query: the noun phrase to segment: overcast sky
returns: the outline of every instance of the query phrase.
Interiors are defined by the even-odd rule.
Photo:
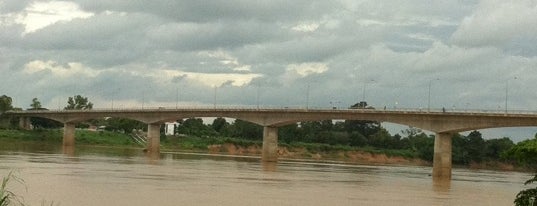
[[[537,0],[488,0],[484,1],[462,0],[441,1],[419,0],[398,1],[386,0],[334,0],[330,1],[288,0],[251,1],[247,0],[210,0],[99,1],[91,0],[57,1],[0,0],[0,93],[14,98],[14,106],[28,108],[33,97],[37,97],[45,107],[53,109],[66,106],[67,97],[80,94],[89,98],[97,108],[167,107],[184,106],[213,105],[215,98],[218,105],[268,106],[313,107],[345,107],[365,99],[371,105],[378,108],[427,108],[429,100],[431,108],[465,109],[505,110],[506,100],[509,110],[537,110]],[[528,134],[537,132],[533,127]]]

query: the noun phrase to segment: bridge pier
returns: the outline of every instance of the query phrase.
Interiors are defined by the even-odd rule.
[[[32,129],[31,126],[30,118],[28,117],[20,117],[19,120],[19,127],[22,129],[26,130],[30,130]]]
[[[63,140],[63,146],[71,147],[75,145],[75,123],[64,123]]]
[[[152,154],[159,154],[160,152],[160,126],[162,126],[158,123],[156,124],[148,124],[147,137],[147,151]]]
[[[433,180],[451,180],[452,160],[452,133],[436,133],[434,145],[433,173]]]
[[[277,162],[278,158],[278,128],[276,127],[265,126],[264,128],[263,135],[262,156],[262,161],[267,162]]]

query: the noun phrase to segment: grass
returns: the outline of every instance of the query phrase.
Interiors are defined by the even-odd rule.
[[[162,137],[161,140],[162,149],[167,150],[207,151],[210,145],[232,144],[242,147],[256,146],[261,147],[263,141],[255,140],[251,140],[227,137],[222,137],[208,136],[204,137],[188,136],[182,136],[180,137]],[[300,142],[284,143],[280,142],[279,145],[287,148],[291,150],[300,149],[305,149],[307,153],[314,154],[318,153],[323,154],[331,154],[339,152],[356,151],[360,151],[375,154],[384,154],[389,157],[396,156],[407,158],[416,158],[417,154],[414,151],[406,150],[382,149],[370,147],[353,147],[346,145],[334,145],[318,143],[306,143]],[[76,145],[92,145],[122,147],[141,147],[134,143],[127,134],[105,131],[98,131],[76,130]],[[0,130],[0,140],[15,142],[21,141],[34,142],[41,142],[47,144],[62,144],[62,132],[60,128],[55,130],[32,130],[28,131],[22,130]]]
[[[0,206],[7,206],[11,204],[12,203],[17,203],[21,205],[25,205],[22,203],[22,199],[7,188],[9,182],[12,181],[18,182],[22,184],[23,184],[23,180],[17,177],[13,174],[13,171],[10,171],[7,176],[2,178],[2,183],[0,187]]]
[[[61,129],[38,129],[29,131],[21,130],[0,130],[0,140],[5,141],[15,141],[34,142],[38,142],[54,144],[61,144],[63,137],[62,135],[63,133]],[[136,144],[132,142],[127,134],[118,133],[106,131],[99,131],[75,130],[76,144],[87,145],[98,145],[121,146],[136,146]]]

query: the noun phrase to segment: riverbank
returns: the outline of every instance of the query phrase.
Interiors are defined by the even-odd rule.
[[[310,143],[302,143],[284,144],[280,143],[278,150],[279,157],[283,159],[302,159],[320,161],[337,161],[356,164],[387,164],[429,166],[433,163],[418,158],[416,153],[408,150],[394,150],[380,149],[368,147],[361,148],[338,145],[334,145]],[[260,156],[262,152],[262,141],[257,141],[225,137],[199,137],[185,136],[181,137],[169,136],[161,138],[161,149],[163,152],[170,151],[182,151],[221,154],[255,156]],[[126,148],[142,148],[144,147],[133,142],[127,134],[105,131],[76,130],[76,145],[117,147]],[[36,142],[46,144],[62,144],[62,130],[0,130],[0,140],[12,142]],[[525,170],[502,162],[489,162],[485,163],[457,166],[473,169],[484,169],[509,171],[518,170]]]

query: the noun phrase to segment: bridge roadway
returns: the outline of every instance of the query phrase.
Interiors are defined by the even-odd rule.
[[[7,111],[5,115],[20,117],[20,127],[27,129],[31,129],[29,117],[41,117],[64,123],[63,146],[72,146],[75,142],[75,124],[86,120],[110,117],[128,118],[148,124],[148,141],[147,150],[154,154],[160,152],[160,126],[165,122],[194,117],[223,117],[239,119],[257,124],[264,127],[262,157],[262,161],[278,161],[278,127],[304,121],[314,121],[331,119],[352,120],[369,120],[383,122],[388,122],[406,125],[430,131],[435,133],[433,169],[433,179],[451,179],[452,157],[452,143],[451,138],[454,133],[485,128],[537,126],[537,113],[510,113],[494,111],[490,112],[459,112],[442,110],[438,111],[404,110],[349,109],[227,109],[213,108],[191,109],[172,109],[161,108],[157,109],[85,110],[73,110]]]

